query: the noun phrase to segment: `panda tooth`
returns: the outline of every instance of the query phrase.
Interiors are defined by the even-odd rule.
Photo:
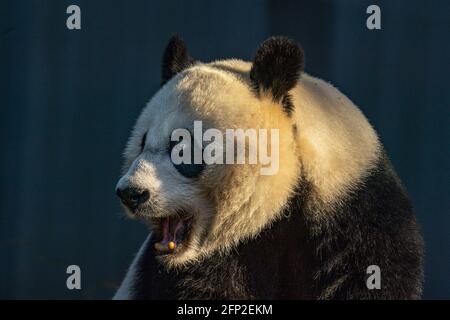
[[[176,243],[174,241],[170,241],[169,243],[168,241],[167,248],[167,249],[171,250],[171,251],[175,249],[176,247]]]

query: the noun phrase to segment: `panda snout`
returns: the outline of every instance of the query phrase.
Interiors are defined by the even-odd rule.
[[[145,189],[141,189],[133,187],[127,187],[123,188],[117,187],[116,192],[117,196],[121,199],[121,202],[131,210],[135,210],[135,209],[149,200],[150,196],[149,190]]]

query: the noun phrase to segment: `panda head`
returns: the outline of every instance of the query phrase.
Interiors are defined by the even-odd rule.
[[[169,43],[164,54],[162,70],[162,86],[148,103],[138,119],[125,150],[125,172],[117,185],[117,192],[129,216],[141,219],[149,224],[158,258],[168,266],[177,266],[194,261],[214,252],[225,252],[240,242],[250,239],[278,218],[296,185],[300,172],[300,166],[295,135],[296,128],[292,115],[293,107],[289,93],[296,85],[303,69],[303,50],[292,41],[283,37],[269,38],[259,47],[252,63],[236,60],[225,60],[208,63],[197,62],[189,56],[185,44],[175,36]],[[231,129],[253,130],[266,129],[268,133],[268,153],[277,154],[277,166],[272,174],[262,174],[262,169],[270,164],[260,162],[239,164],[202,163],[188,164],[173,163],[172,151],[181,144],[173,141],[172,134],[178,129],[194,134],[195,126],[200,120],[203,133],[210,128],[222,133],[225,141],[226,130]],[[278,134],[277,140],[271,140],[270,132],[276,128]],[[197,147],[204,149],[208,142],[197,140]],[[245,151],[249,150],[248,140],[245,145]],[[245,159],[248,160],[249,152],[245,152]]]

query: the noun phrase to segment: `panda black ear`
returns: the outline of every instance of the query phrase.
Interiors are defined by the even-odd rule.
[[[185,69],[194,63],[194,59],[190,57],[188,53],[187,48],[183,40],[179,36],[175,35],[172,36],[167,45],[163,56],[162,67],[162,85],[163,85],[178,73]]]
[[[263,91],[268,91],[276,102],[289,102],[288,94],[289,90],[295,87],[302,71],[304,70],[304,56],[303,49],[292,40],[285,37],[271,37],[263,42],[258,49],[256,53],[250,73],[250,79],[255,90],[258,95]],[[289,103],[285,106],[290,110],[293,106]]]

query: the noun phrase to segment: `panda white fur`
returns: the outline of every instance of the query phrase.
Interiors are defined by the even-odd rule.
[[[125,171],[117,186],[117,191],[129,216],[143,220],[149,225],[150,235],[141,247],[116,295],[115,299],[175,298],[222,299],[257,298],[322,299],[420,299],[422,284],[422,240],[410,202],[383,149],[374,130],[359,109],[345,96],[330,84],[303,73],[303,50],[291,40],[281,37],[269,38],[259,48],[252,63],[232,59],[200,64],[189,56],[184,43],[175,36],[167,46],[163,61],[163,84],[140,115],[127,145]],[[170,139],[173,129],[192,128],[194,120],[203,120],[203,126],[224,130],[228,128],[256,128],[279,129],[279,171],[274,175],[259,175],[259,165],[209,165],[198,168],[176,168],[170,158]],[[166,253],[155,249],[156,243],[173,231],[175,223],[183,232],[175,250]],[[368,290],[366,268],[375,264],[381,269],[381,289]]]

